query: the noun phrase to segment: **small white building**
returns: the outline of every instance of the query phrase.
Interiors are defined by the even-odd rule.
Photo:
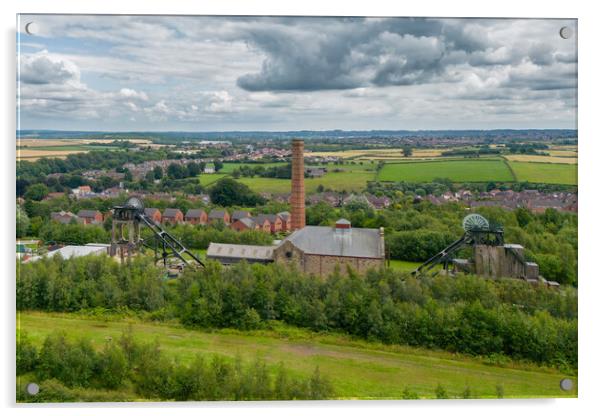
[[[85,256],[90,255],[96,255],[109,254],[110,244],[98,243],[90,243],[85,245],[68,245],[56,250],[48,252],[45,256],[48,257],[53,257],[59,255],[65,259]],[[30,261],[36,261],[43,257],[41,256],[34,256],[27,260]]]

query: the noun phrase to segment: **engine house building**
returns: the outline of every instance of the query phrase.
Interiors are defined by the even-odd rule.
[[[379,268],[384,266],[385,257],[384,238],[384,229],[352,228],[351,223],[344,219],[339,219],[334,227],[318,226],[307,226],[294,232],[280,243],[274,250],[273,257],[276,262],[294,262],[306,273],[325,276],[334,272],[337,267],[344,273],[348,266],[361,273],[371,268]]]
[[[342,273],[346,273],[348,266],[361,273],[371,268],[379,268],[383,266],[385,261],[384,229],[352,228],[350,222],[341,218],[334,227],[322,226],[307,226],[290,234],[276,246],[261,246],[211,243],[207,251],[207,258],[219,261],[226,266],[245,260],[249,263],[268,263],[275,262],[296,264],[303,272],[320,276],[326,276],[334,272],[337,266]]]

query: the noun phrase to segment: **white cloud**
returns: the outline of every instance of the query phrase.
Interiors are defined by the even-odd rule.
[[[573,126],[576,101],[576,43],[559,38],[558,25],[574,25],[574,21],[543,20],[447,19],[381,19],[210,17],[110,16],[71,16],[35,15],[39,28],[39,39],[48,50],[20,55],[22,128],[43,128],[49,121],[69,128],[74,120],[102,120],[102,128],[149,128],[189,129],[408,128],[443,128],[465,122],[465,127],[494,127],[525,123],[526,115],[542,126]]]
[[[23,54],[20,59],[19,64],[19,79],[22,83],[31,84],[61,84],[69,82],[79,82],[80,78],[80,73],[79,69],[73,62],[56,57],[48,53],[47,49],[33,54]]]
[[[125,98],[142,100],[143,101],[148,101],[148,97],[146,93],[142,91],[139,92],[135,90],[127,88],[122,88],[119,93],[119,95]]]
[[[221,113],[233,111],[232,110],[233,97],[226,91],[216,91],[206,94],[205,96],[209,103],[205,108],[208,111],[212,113]]]

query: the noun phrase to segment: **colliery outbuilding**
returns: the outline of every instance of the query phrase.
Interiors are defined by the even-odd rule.
[[[225,265],[235,264],[244,260],[250,263],[269,263],[273,261],[274,246],[269,246],[239,245],[235,244],[210,243],[206,255],[208,259],[216,260]]]

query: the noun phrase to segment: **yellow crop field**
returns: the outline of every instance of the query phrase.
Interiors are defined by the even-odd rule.
[[[17,140],[17,146],[24,147],[46,147],[65,146],[84,145],[94,143],[99,143],[108,144],[114,141],[114,139],[37,139],[27,138]],[[152,144],[151,140],[147,139],[123,139],[136,144]]]
[[[62,159],[71,154],[86,152],[89,150],[58,150],[54,151],[50,150],[21,149],[20,149],[17,149],[17,160],[22,160],[35,161],[39,159],[44,157],[53,158],[58,158]]]
[[[306,152],[305,157],[338,157],[346,159],[352,158],[360,160],[397,159],[418,159],[428,157],[437,157],[441,155],[442,150],[438,149],[413,149],[413,155],[409,158],[403,157],[403,148],[392,148],[388,149],[358,149],[341,151],[327,152]]]
[[[578,147],[577,145],[550,145],[549,148],[549,150],[558,150],[573,151],[577,151]]]
[[[16,156],[17,160],[23,160],[34,161],[43,157],[54,158],[64,158],[71,154],[87,152],[91,150],[110,149],[117,148],[111,145],[114,139],[38,139],[26,138],[17,141]],[[146,145],[155,147],[164,146],[152,143],[149,139],[124,139],[133,143],[141,145]],[[96,147],[92,144],[101,144],[104,146]]]
[[[44,147],[53,146],[64,146],[72,144],[82,144],[77,140],[69,140],[57,139],[59,140],[51,139],[47,140],[37,139],[17,139],[17,146],[21,146],[21,147],[25,146],[29,147],[46,146]]]
[[[577,164],[577,157],[560,157],[556,156],[534,155],[508,155],[504,157],[509,161],[520,162],[532,162],[566,164]]]
[[[577,151],[569,150],[550,150],[545,153],[547,153],[551,156],[564,157],[577,157]]]

